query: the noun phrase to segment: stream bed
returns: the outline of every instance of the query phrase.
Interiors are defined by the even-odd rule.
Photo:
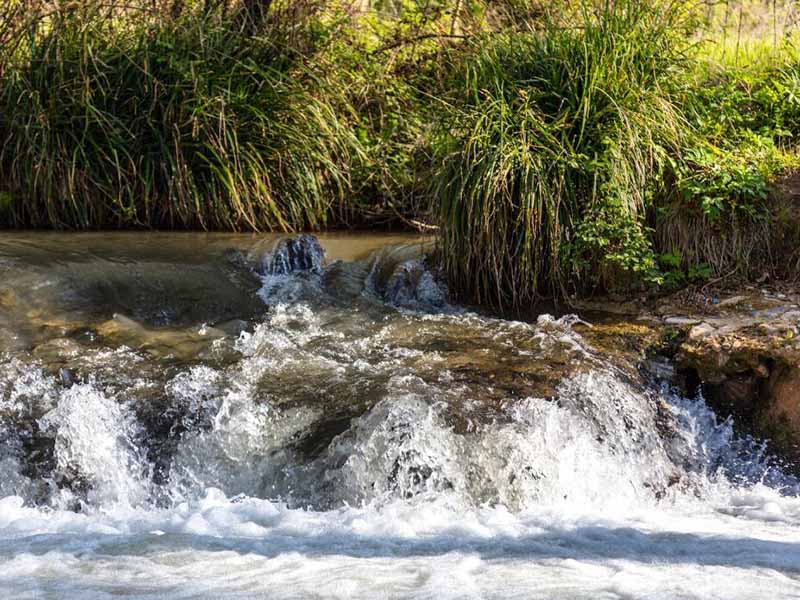
[[[526,322],[493,318],[455,304],[425,258],[432,241],[412,236],[331,235],[294,237],[197,234],[88,234],[0,233],[0,591],[1,598],[376,598],[707,599],[800,598],[800,482],[768,456],[762,441],[735,435],[731,422],[709,409],[702,397],[684,398],[670,383],[596,348],[575,315],[541,315]]]

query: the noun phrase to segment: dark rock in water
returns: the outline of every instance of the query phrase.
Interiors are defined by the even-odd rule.
[[[352,262],[336,261],[326,267],[322,280],[325,292],[337,301],[350,302],[362,295],[367,280],[370,274],[368,265],[362,262]]]
[[[402,263],[396,267],[386,284],[384,295],[385,301],[396,306],[409,307],[443,308],[448,305],[447,299],[448,293],[445,284],[436,277],[423,260],[411,260]]]
[[[75,372],[71,368],[63,367],[58,370],[58,375],[61,382],[64,386],[69,387],[78,382],[78,378]]]
[[[259,272],[265,275],[283,275],[298,272],[306,272],[321,273],[324,265],[325,252],[317,238],[312,235],[304,234],[299,236],[280,240],[273,250],[263,257]]]
[[[794,461],[797,470],[800,471],[800,365],[795,365],[790,367],[785,365],[773,368],[766,386],[766,392],[769,402],[758,420],[761,430],[765,432],[779,449],[783,450],[786,456]]]

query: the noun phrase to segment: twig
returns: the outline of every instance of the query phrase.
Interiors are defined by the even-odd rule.
[[[709,287],[726,279],[737,273],[739,269],[737,267],[727,274],[708,281],[700,289],[704,294]]]
[[[469,36],[457,34],[424,34],[396,41],[381,47],[372,53],[377,54],[391,50],[407,44],[409,44],[428,39],[436,39],[440,38],[449,39],[468,39]]]
[[[461,0],[456,0],[456,2],[452,18],[450,31],[450,35],[454,35],[456,27],[458,16],[460,12],[461,6]]]
[[[773,0],[772,4],[773,14],[773,45],[776,49],[778,44],[777,41],[778,38],[777,33],[777,5],[776,7],[777,0]]]
[[[741,37],[742,28],[743,12],[743,7],[741,4],[739,7],[739,19],[737,31],[737,36],[735,54],[735,64],[738,68],[739,62],[739,53]]]

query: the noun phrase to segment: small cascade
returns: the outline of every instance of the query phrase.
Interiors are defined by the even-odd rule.
[[[429,267],[424,260],[410,260],[399,264],[392,273],[386,285],[383,295],[384,300],[394,306],[416,309],[441,310],[450,308],[448,301],[449,293],[446,285]]]
[[[316,311],[305,305],[278,305],[253,332],[240,333],[233,346],[238,359],[220,368],[200,365],[181,370],[162,384],[157,421],[141,420],[147,408],[116,397],[97,381],[63,384],[58,374],[46,375],[18,363],[7,380],[3,418],[8,476],[3,488],[16,490],[30,502],[95,510],[112,505],[143,506],[196,500],[213,487],[227,494],[281,499],[290,505],[323,508],[443,495],[466,506],[501,505],[517,511],[538,504],[656,505],[687,494],[703,496],[723,481],[742,486],[764,481],[785,489],[796,488],[798,482],[778,469],[756,442],[735,437],[729,422],[718,422],[704,403],[631,381],[592,352],[571,328],[572,318],[543,318],[535,325],[502,322],[460,314],[429,315],[397,312],[388,307],[380,322],[367,313],[361,321],[345,322],[329,308]],[[468,384],[455,378],[465,359],[462,349],[444,353],[443,339],[469,334],[477,349],[492,347],[541,363],[556,382],[546,395],[524,396],[508,387],[499,402],[490,380]],[[548,357],[573,356],[562,375],[548,363]],[[49,497],[41,498],[43,488],[25,480],[25,472],[46,479]],[[520,372],[515,376],[543,378],[543,374]],[[417,328],[416,337],[406,335],[408,325]]]
[[[594,348],[576,331],[577,317],[541,315],[533,324],[487,317],[450,304],[448,292],[417,247],[384,248],[358,260],[325,262],[322,246],[312,235],[281,239],[259,264],[262,305],[257,316],[218,326],[196,325],[182,332],[143,327],[121,316],[59,342],[3,354],[0,370],[0,586],[19,596],[29,584],[77,598],[87,580],[109,596],[115,589],[143,597],[192,595],[208,573],[229,574],[211,595],[251,597],[264,592],[263,579],[303,597],[315,594],[313,582],[339,576],[361,582],[352,595],[366,597],[397,589],[397,596],[428,597],[455,576],[463,578],[479,598],[513,580],[526,590],[544,588],[543,597],[557,597],[566,576],[576,585],[564,597],[714,597],[712,593],[694,594],[711,580],[725,598],[746,598],[762,588],[777,598],[792,596],[800,557],[800,482],[768,455],[764,442],[736,435],[731,421],[717,417],[701,397],[685,398],[666,381],[647,379]],[[174,588],[159,588],[159,573],[185,581]],[[370,581],[362,578],[368,560]]]
[[[303,272],[321,273],[324,266],[325,252],[319,241],[314,235],[306,235],[280,239],[274,248],[262,257],[259,267],[259,272],[263,275],[286,275]]]

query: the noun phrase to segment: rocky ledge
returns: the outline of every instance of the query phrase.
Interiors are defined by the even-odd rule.
[[[701,390],[708,403],[723,417],[731,415],[740,431],[768,439],[772,450],[800,468],[800,290],[795,286],[785,285],[781,287],[749,287],[727,292],[685,291],[655,302],[628,303],[612,302],[583,303],[578,307],[582,313],[595,311],[606,316],[595,320],[594,332],[586,334],[604,347],[638,349],[642,358],[667,355],[675,368],[677,381],[691,395]]]
[[[698,315],[697,321],[689,326],[676,355],[676,362],[683,372],[689,387],[702,384],[706,398],[719,412],[731,414],[745,427],[757,435],[769,439],[774,449],[796,462],[800,462],[800,301],[796,295],[764,292],[758,294],[739,294],[720,301],[718,310],[712,314]]]

